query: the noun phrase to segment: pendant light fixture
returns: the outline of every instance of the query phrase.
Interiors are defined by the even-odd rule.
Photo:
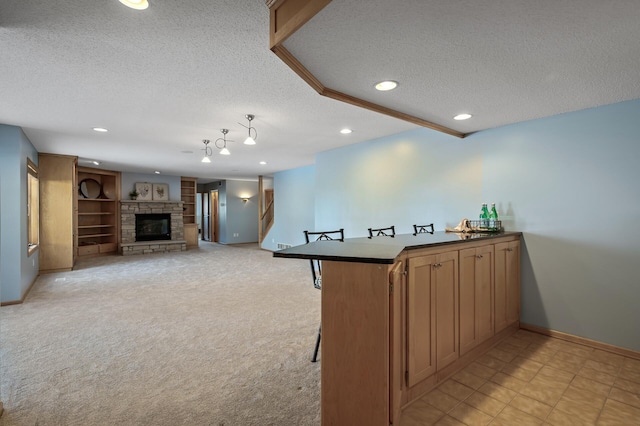
[[[222,138],[218,138],[215,142],[216,147],[220,150],[220,154],[223,155],[229,155],[231,154],[229,150],[227,149],[226,144],[228,142],[233,142],[231,141],[227,141],[226,138],[226,134],[230,131],[227,129],[221,129],[223,136]]]
[[[249,122],[249,126],[246,126],[241,123],[237,123],[248,129],[248,137],[245,139],[244,144],[247,145],[254,145],[256,144],[257,134],[257,130],[253,127],[251,125],[251,121],[255,118],[253,114],[248,114],[244,115]],[[253,130],[255,137],[252,136],[252,130]]]
[[[204,143],[205,147],[203,150],[205,151],[204,157],[202,158],[201,162],[206,163],[211,163],[211,161],[209,157],[212,155],[212,150],[209,146],[210,140],[205,139],[201,141]]]

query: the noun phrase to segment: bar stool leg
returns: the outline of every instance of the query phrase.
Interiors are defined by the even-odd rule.
[[[317,356],[320,344],[321,338],[321,325],[320,325],[316,342],[313,356],[312,361],[312,362],[316,362],[317,360]]]

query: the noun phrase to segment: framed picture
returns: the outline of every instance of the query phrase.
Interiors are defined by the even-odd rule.
[[[148,182],[139,182],[135,184],[135,189],[138,193],[139,194],[137,198],[137,200],[147,201],[151,201],[152,199],[153,192],[152,191],[152,184]]]
[[[160,201],[164,201],[169,200],[169,189],[168,184],[158,184],[154,183],[153,186],[153,200]]]

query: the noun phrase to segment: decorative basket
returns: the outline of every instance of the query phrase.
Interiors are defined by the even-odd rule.
[[[469,220],[471,227],[478,232],[493,232],[495,233],[502,232],[502,224],[500,220],[496,220],[494,227],[483,226],[483,222],[488,223],[488,220],[484,221],[478,220]]]

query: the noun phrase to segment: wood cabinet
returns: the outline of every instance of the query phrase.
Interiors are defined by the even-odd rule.
[[[439,369],[453,362],[458,356],[458,304],[457,300],[458,290],[458,251],[437,254],[423,255],[408,258],[407,310],[408,386],[412,386],[432,375]]]
[[[390,277],[392,265],[330,261],[323,261],[321,366],[322,425],[352,425],[389,426],[391,416],[390,357],[390,314],[391,296]]]
[[[320,258],[323,262],[321,377],[321,416],[323,425],[359,424],[386,426],[397,423],[401,407],[406,407],[479,357],[491,347],[517,330],[519,318],[520,286],[519,247],[520,233],[510,232],[499,235],[462,235],[439,233],[432,235],[397,235],[392,239],[372,240],[364,238],[348,239],[338,244],[321,241],[276,252],[273,256],[305,259]]]
[[[494,300],[495,306],[494,310],[495,314],[495,331],[496,333],[515,323],[519,322],[520,314],[520,240],[495,244],[495,296]]]
[[[113,253],[118,252],[118,247],[120,231],[120,215],[118,209],[120,197],[120,172],[82,167],[78,167],[77,214],[77,256]]]
[[[45,273],[72,270],[75,260],[74,242],[76,198],[76,175],[77,157],[40,153],[38,159],[40,198],[40,224],[39,265],[40,273]]]
[[[183,202],[183,213],[184,233],[184,237],[188,247],[198,246],[199,233],[198,225],[196,221],[196,206],[197,184],[197,178],[183,177],[181,179],[181,199]]]
[[[460,337],[460,355],[464,355],[476,346],[494,335],[493,309],[494,263],[494,245],[485,246],[460,250],[459,254],[460,268],[459,281]]]

